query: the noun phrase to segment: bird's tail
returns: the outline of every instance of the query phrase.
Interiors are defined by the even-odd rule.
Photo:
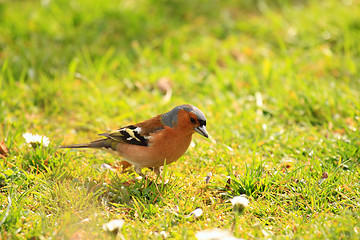
[[[67,145],[60,146],[59,148],[103,148],[110,149],[112,148],[111,143],[112,143],[111,139],[98,139],[100,140],[91,141],[93,142],[79,144]]]

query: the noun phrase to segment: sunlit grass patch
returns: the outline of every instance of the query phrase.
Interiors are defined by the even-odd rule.
[[[0,149],[0,239],[17,239],[105,239],[113,237],[128,239],[193,239],[205,232],[243,239],[359,239],[359,222],[360,101],[359,60],[360,19],[359,1],[210,1],[120,1],[108,2],[76,0],[72,1],[4,1],[0,7]],[[206,114],[210,140],[194,136],[191,146],[182,158],[167,166],[162,177],[156,178],[152,171],[145,170],[146,178],[137,179],[132,167],[121,172],[121,159],[102,151],[57,149],[59,145],[96,139],[97,134],[142,121],[184,103],[194,104]],[[235,215],[231,200],[238,196],[246,197],[249,203],[241,214]],[[29,143],[22,137],[25,132],[50,138],[29,138]],[[119,220],[115,229],[103,228],[113,220]]]

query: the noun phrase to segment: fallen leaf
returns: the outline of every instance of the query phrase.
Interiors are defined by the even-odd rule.
[[[325,170],[322,174],[321,178],[318,183],[319,185],[323,183],[328,177],[328,174]]]
[[[164,93],[165,95],[163,99],[164,102],[168,102],[171,98],[172,94],[172,83],[170,79],[166,77],[162,77],[164,78],[160,78],[157,82],[157,85],[158,89]]]
[[[7,147],[8,146],[6,146],[4,141],[3,141],[1,142],[0,143],[0,157],[2,158],[6,158],[8,155],[9,151]]]
[[[133,165],[131,164],[126,161],[120,161],[122,162],[118,162],[112,166],[111,167],[121,172],[125,171],[125,170],[131,166]]]
[[[328,178],[328,174],[325,170],[322,174],[321,178],[324,179]]]

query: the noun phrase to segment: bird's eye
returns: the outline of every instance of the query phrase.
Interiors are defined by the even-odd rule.
[[[190,117],[190,121],[193,123],[196,123],[196,120],[192,117]]]

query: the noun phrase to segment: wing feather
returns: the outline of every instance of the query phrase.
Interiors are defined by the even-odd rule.
[[[142,129],[133,125],[130,125],[125,127],[106,133],[98,134],[101,136],[105,136],[103,137],[109,138],[115,141],[125,143],[143,146],[148,146],[149,144],[150,135],[164,128],[162,127],[158,127],[151,130],[153,131],[148,131],[144,134],[142,133]]]
[[[151,137],[151,135],[155,134],[165,128],[161,119],[161,115],[157,116],[143,122],[133,125],[129,125],[113,131],[106,133],[99,134],[99,135],[113,140],[114,141],[130,144],[138,145],[143,146],[149,146],[149,142]]]

